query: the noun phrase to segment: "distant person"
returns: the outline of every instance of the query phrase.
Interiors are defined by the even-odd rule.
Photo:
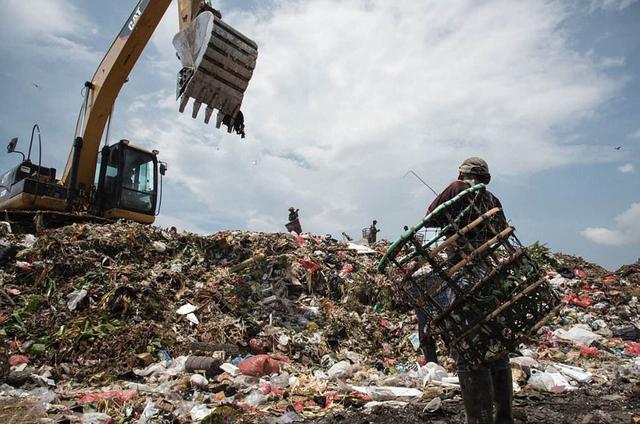
[[[378,221],[374,220],[369,228],[367,240],[370,245],[376,242],[377,238],[377,234],[380,230],[376,228],[377,222]]]
[[[302,232],[301,226],[298,214],[300,210],[293,207],[289,207],[289,214],[288,218],[289,222],[285,226],[288,232],[294,231],[299,236]]]

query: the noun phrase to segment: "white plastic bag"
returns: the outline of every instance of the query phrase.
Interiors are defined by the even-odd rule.
[[[254,390],[244,399],[244,403],[245,403],[253,407],[256,407],[263,403],[267,401],[268,397],[258,390]]]
[[[539,363],[533,358],[528,356],[519,356],[521,357],[517,357],[511,358],[509,359],[510,363],[519,365],[521,367],[538,367]]]
[[[562,374],[572,379],[581,384],[588,383],[592,381],[592,374],[588,372],[581,368],[564,364],[558,363],[553,363],[553,367],[559,371]]]
[[[429,381],[442,381],[442,379],[448,377],[450,373],[447,373],[447,370],[443,367],[439,365],[434,362],[427,362],[427,365],[425,365],[429,373]]]
[[[581,325],[575,325],[568,331],[562,329],[558,329],[553,332],[553,335],[557,338],[563,340],[570,341],[576,344],[581,344],[586,346],[590,346],[594,341],[602,339],[603,337],[591,331],[586,329]]]
[[[77,307],[80,302],[85,298],[88,293],[86,289],[82,288],[82,289],[72,291],[71,293],[67,295],[67,306],[70,311],[74,311]]]
[[[157,408],[156,407],[154,402],[150,401],[148,401],[138,421],[138,424],[145,424],[152,418],[159,413],[159,409]]]
[[[332,366],[327,372],[329,379],[333,380],[336,379],[340,379],[350,377],[353,373],[353,368],[350,362],[346,361],[340,361]]]
[[[556,372],[553,373],[531,369],[531,376],[528,381],[529,385],[536,389],[556,393],[561,393],[565,391],[574,389],[569,383],[564,376]]]
[[[195,421],[200,421],[207,417],[208,416],[214,411],[210,409],[204,404],[200,404],[200,405],[195,406],[191,409],[190,414],[192,420]]]
[[[417,389],[401,387],[379,386],[352,386],[351,388],[356,391],[367,395],[374,400],[380,400],[400,398],[422,398],[423,392]]]

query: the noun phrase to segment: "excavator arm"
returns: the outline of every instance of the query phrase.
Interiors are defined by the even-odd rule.
[[[81,117],[81,133],[75,140],[60,181],[65,186],[78,190],[80,196],[84,195],[94,182],[98,152],[105,127],[116,99],[134,66],[170,4],[172,0],[140,0],[102,60],[91,81],[87,85],[84,113]]]
[[[194,99],[194,119],[202,103],[206,104],[206,123],[215,107],[218,111],[217,128],[222,123],[240,132],[244,126],[240,106],[243,96],[253,72],[257,55],[257,47],[255,43],[222,21],[220,13],[203,0],[178,0],[180,33],[175,36],[174,42],[183,67],[178,76],[178,93],[181,113],[190,97]],[[76,199],[88,199],[96,172],[97,158],[103,133],[118,94],[170,4],[172,0],[140,0],[102,60],[91,81],[85,84],[87,88],[84,111],[80,118],[80,128],[76,130],[76,137],[59,183],[69,189],[68,210]]]

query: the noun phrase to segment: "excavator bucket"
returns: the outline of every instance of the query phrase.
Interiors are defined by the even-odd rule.
[[[205,106],[205,122],[208,123],[215,108],[217,111],[216,128],[224,124],[230,132],[234,131],[244,137],[244,118],[240,110],[244,94],[254,71],[258,52],[256,43],[227,24],[208,10],[199,14],[187,28],[175,35],[173,42],[183,67],[178,76],[177,97],[180,101],[180,112],[184,111],[190,98],[194,98],[192,117],[196,118],[201,107]]]

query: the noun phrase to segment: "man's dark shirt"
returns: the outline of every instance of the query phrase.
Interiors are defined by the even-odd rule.
[[[471,185],[461,180],[457,180],[453,182],[437,196],[428,208],[427,213],[430,213],[442,204],[450,200],[470,187]],[[495,207],[503,208],[498,198],[488,191],[484,191],[486,197],[485,202],[486,210],[484,212]],[[433,228],[443,227],[448,224],[445,215],[441,214],[432,218],[426,227]],[[465,202],[461,202],[459,205],[455,204],[452,205],[451,213],[451,217],[455,217],[469,204]]]

